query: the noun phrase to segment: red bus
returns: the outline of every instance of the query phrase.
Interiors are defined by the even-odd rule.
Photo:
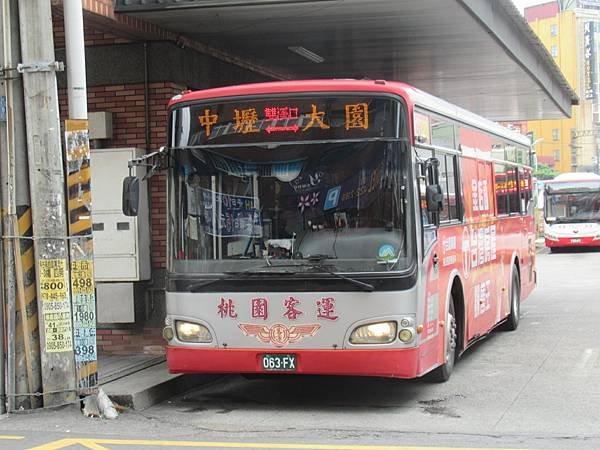
[[[168,367],[172,373],[319,374],[414,378],[427,374],[439,381],[447,380],[460,353],[499,326],[512,330],[518,326],[520,303],[533,289],[536,281],[529,139],[403,83],[385,81],[328,80],[278,82],[229,87],[184,93],[170,102],[168,146],[160,153],[168,166],[168,213],[169,255],[165,331]],[[125,196],[124,212],[132,214],[130,198]]]
[[[589,173],[566,173],[557,176],[552,180],[544,182],[544,225],[545,243],[551,252],[561,249],[576,247],[600,247],[600,175]]]

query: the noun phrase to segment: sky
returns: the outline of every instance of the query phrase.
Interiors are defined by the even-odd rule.
[[[523,15],[524,8],[527,7],[538,4],[540,4],[548,2],[550,0],[512,0],[515,5]]]

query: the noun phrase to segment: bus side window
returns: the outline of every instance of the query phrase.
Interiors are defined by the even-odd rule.
[[[448,208],[450,220],[461,220],[460,213],[461,210],[460,205],[461,204],[460,189],[456,187],[458,178],[457,174],[458,168],[458,156],[454,155],[446,155],[447,173],[447,181],[448,187],[447,191],[448,195]]]
[[[431,141],[432,145],[454,149],[455,147],[455,132],[454,125],[452,122],[433,116],[431,118]]]
[[[440,183],[444,192],[444,209],[440,214],[440,221],[444,222],[445,221],[460,220],[460,195],[457,195],[457,179],[458,157],[454,155],[448,155],[438,154],[437,157],[440,162]]]
[[[533,205],[531,172],[523,169],[519,167],[519,186],[521,209],[520,213],[525,214],[532,214],[533,210]]]
[[[508,193],[507,172],[507,168],[505,164],[494,163],[494,177],[495,191],[497,210],[497,215],[507,215],[509,210],[508,207]]]
[[[519,195],[519,188],[517,172],[517,167],[509,167],[507,171],[508,198],[509,202],[508,210],[509,214],[521,213],[521,203]]]

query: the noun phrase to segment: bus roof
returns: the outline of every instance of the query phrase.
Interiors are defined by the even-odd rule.
[[[334,92],[347,91],[398,94],[407,100],[411,106],[418,106],[460,122],[500,136],[525,146],[530,146],[530,139],[523,135],[425,92],[405,83],[379,80],[334,79],[332,80],[305,80],[258,83],[240,85],[185,92],[172,98],[169,106],[171,107],[179,103],[231,97],[284,93],[325,92]]]
[[[544,181],[544,184],[557,183],[580,182],[584,182],[588,181],[593,182],[600,182],[600,175],[592,173],[586,172],[572,172],[570,173],[565,173],[558,175],[553,179]]]

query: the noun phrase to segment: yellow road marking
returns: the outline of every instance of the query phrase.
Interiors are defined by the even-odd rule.
[[[21,440],[25,438],[24,436],[20,436],[0,435],[0,440]]]
[[[79,443],[84,446],[92,450],[110,450],[105,447],[97,444],[96,442],[89,440],[80,440]]]
[[[268,443],[233,442],[176,441],[156,440],[133,440],[111,439],[102,439],[71,438],[69,439],[63,439],[45,444],[29,449],[30,450],[56,450],[65,448],[74,445],[79,445],[84,446],[92,450],[110,450],[100,445],[134,445],[148,447],[177,447],[200,448],[228,448],[243,449],[316,450],[434,450],[475,450],[475,448],[441,447],[425,447],[403,446],[373,445],[316,444]]]
[[[72,445],[78,445],[80,440],[76,439],[60,439],[62,440],[52,441],[52,442],[31,448],[28,450],[56,450],[65,448]]]

